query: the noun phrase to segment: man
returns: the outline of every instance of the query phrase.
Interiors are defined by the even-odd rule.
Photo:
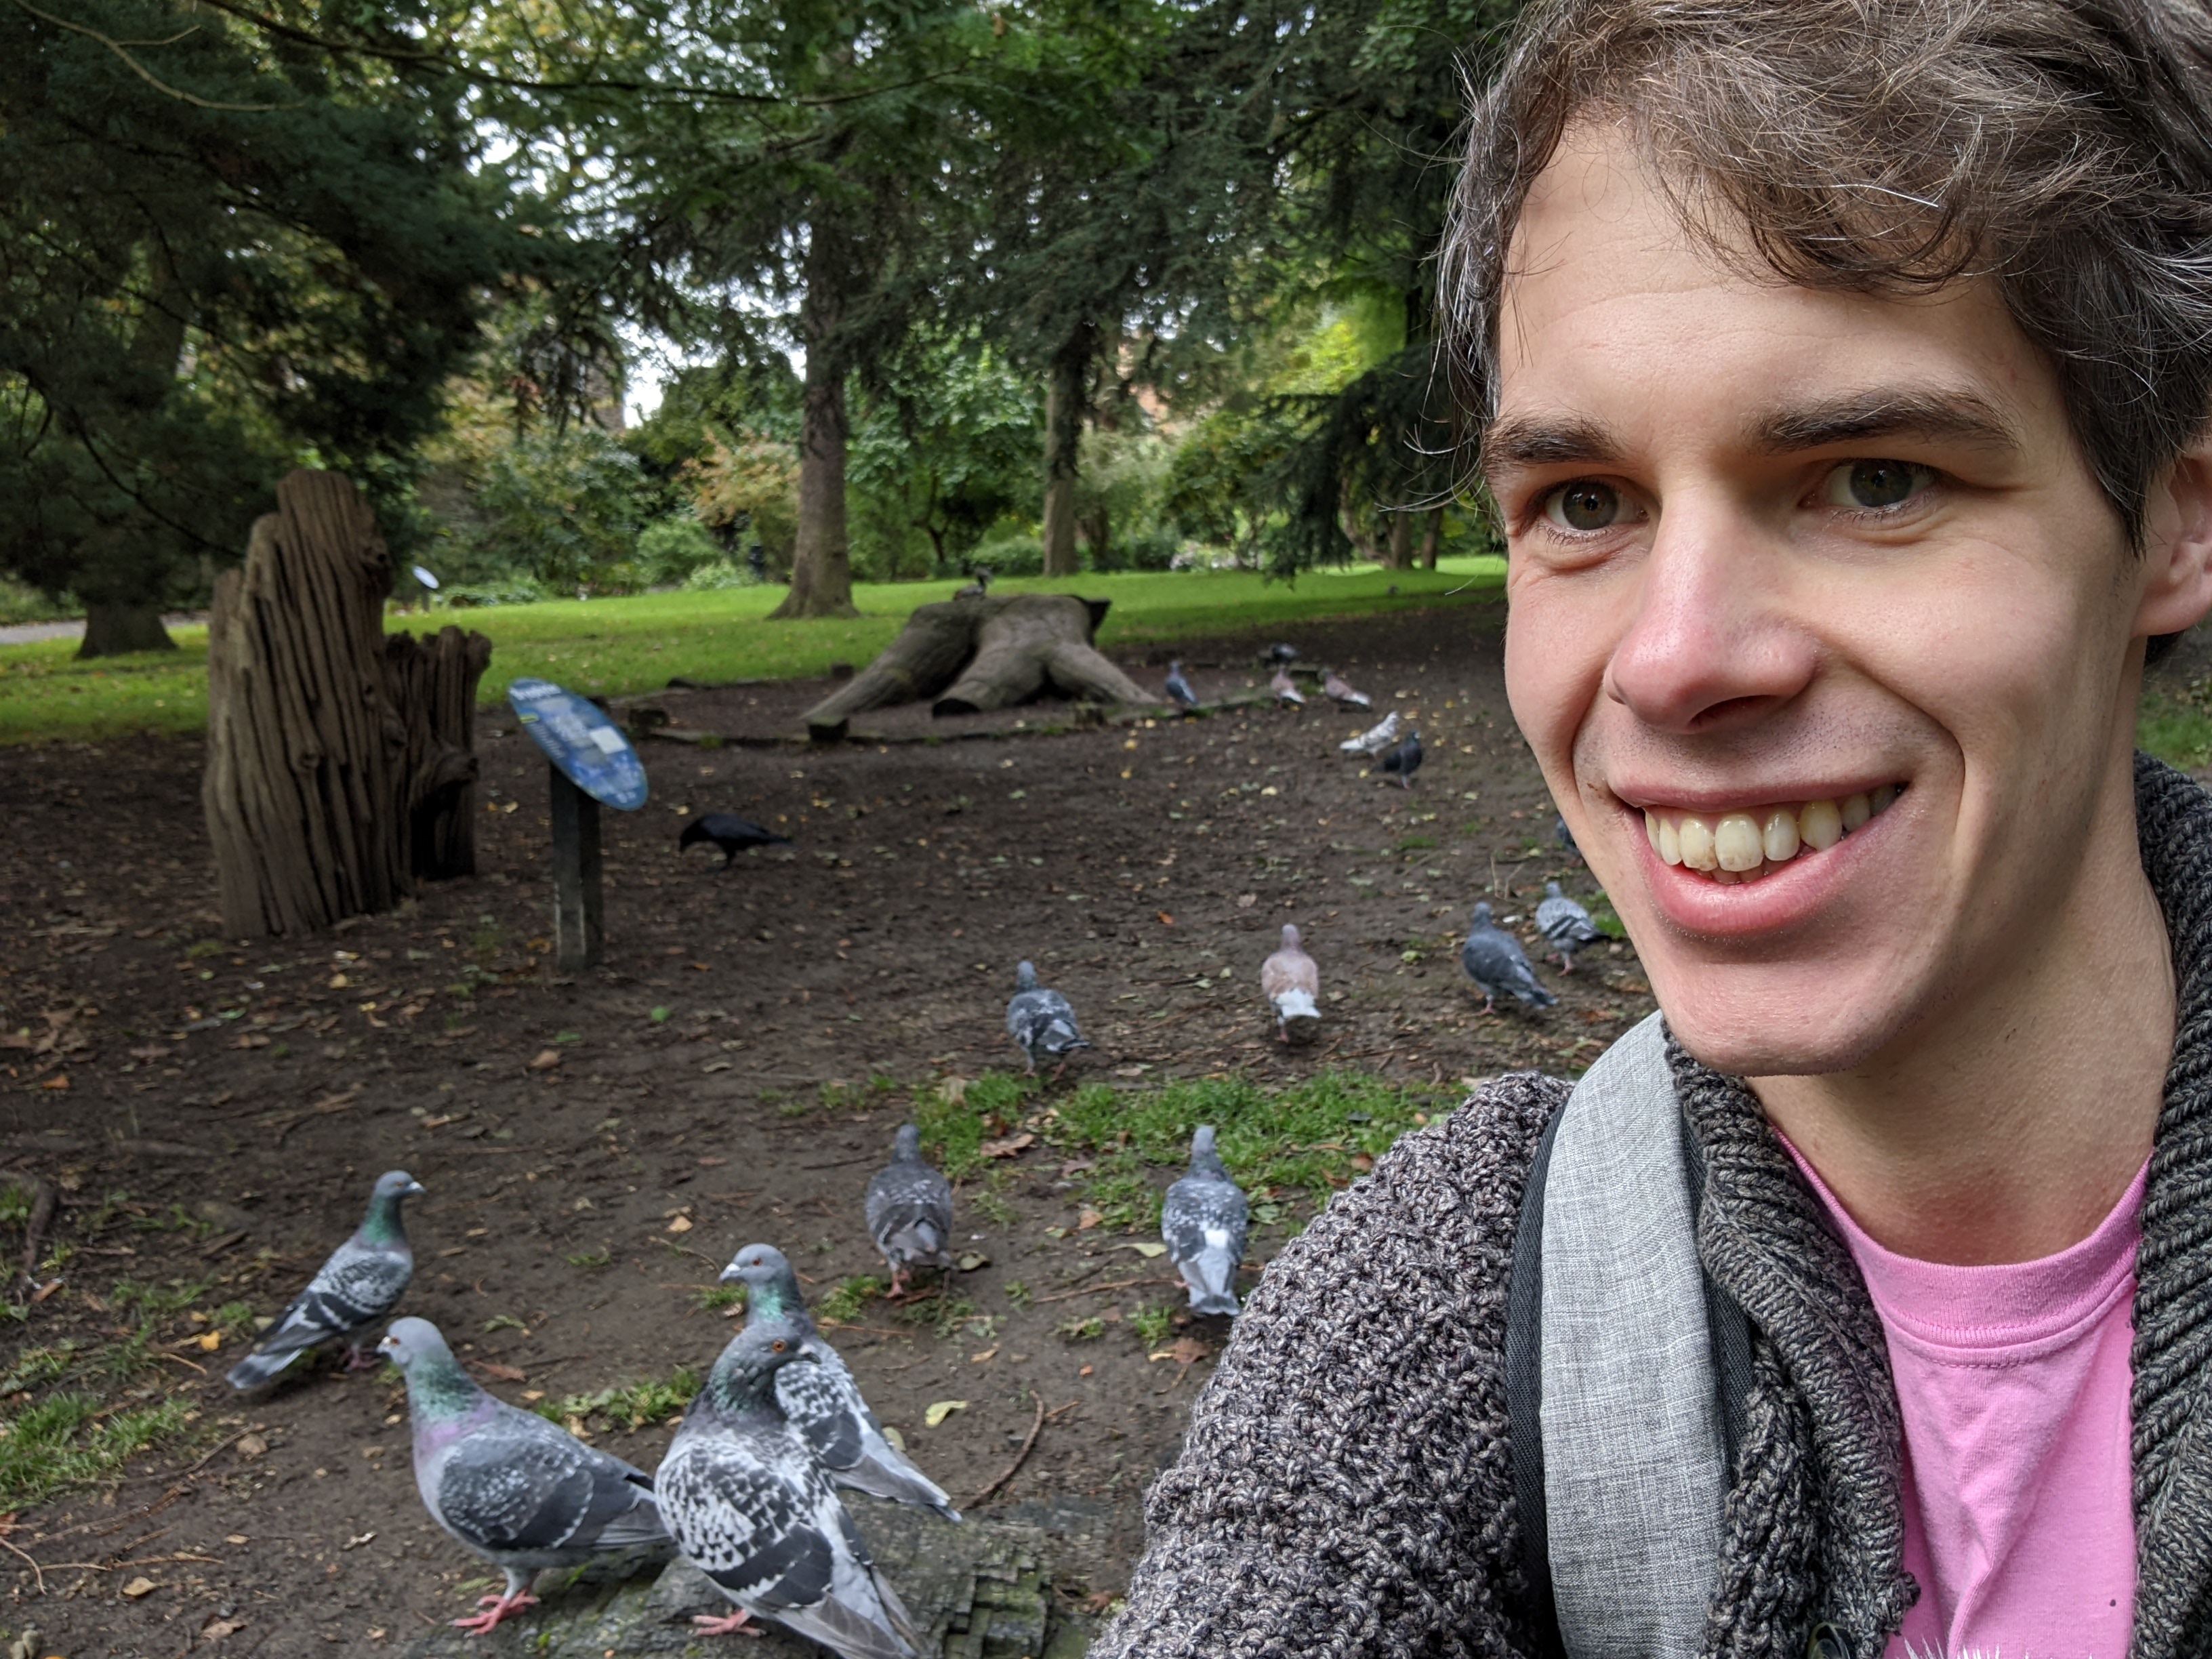
[[[1393,1152],[1270,1267],[1150,1505],[1151,1545],[1102,1655],[2014,1655],[2076,1659],[2212,1653],[2212,798],[2131,750],[2145,651],[2212,609],[2212,155],[2205,8],[2142,0],[1559,0],[1531,9],[1475,122],[1447,264],[1447,331],[1510,554],[1506,671],[1512,706],[1575,838],[1629,928],[1665,1018],[1618,1043],[1581,1085],[1512,1076]]]

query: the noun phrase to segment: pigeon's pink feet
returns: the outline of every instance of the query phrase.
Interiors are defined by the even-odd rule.
[[[380,1355],[357,1343],[349,1343],[347,1350],[347,1359],[343,1369],[349,1372],[379,1370],[384,1363]]]
[[[909,1269],[904,1267],[895,1267],[890,1285],[886,1295],[886,1299],[894,1301],[902,1299],[908,1292],[908,1282],[910,1275]]]
[[[692,1622],[700,1635],[715,1636],[743,1633],[757,1638],[763,1636],[763,1631],[750,1623],[750,1616],[741,1609],[731,1614],[723,1616],[704,1615],[693,1615]]]
[[[521,1609],[538,1604],[538,1599],[526,1591],[511,1597],[502,1595],[489,1595],[479,1598],[478,1605],[488,1610],[477,1615],[453,1620],[452,1625],[472,1636],[484,1634],[493,1630],[505,1619],[515,1616]]]

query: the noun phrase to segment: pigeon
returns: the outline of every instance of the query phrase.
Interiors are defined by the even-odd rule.
[[[679,837],[679,853],[699,842],[710,842],[726,854],[723,869],[728,869],[739,852],[758,846],[792,845],[790,839],[746,819],[726,813],[709,813],[696,818],[684,827]]]
[[[1298,691],[1286,668],[1279,667],[1271,679],[1269,689],[1279,706],[1303,708],[1305,700],[1302,693]]]
[[[1281,947],[1267,958],[1261,968],[1261,984],[1274,1011],[1279,1042],[1304,1043],[1312,1041],[1319,1025],[1317,963],[1302,947],[1299,930],[1294,924],[1283,926]]]
[[[1028,1074],[1035,1075],[1041,1056],[1056,1060],[1055,1079],[1063,1072],[1073,1053],[1092,1046],[1080,1036],[1071,1005],[1058,991],[1041,988],[1033,963],[1023,960],[1017,968],[1017,993],[1006,1006],[1006,1030],[1028,1058]]]
[[[1164,686],[1169,696],[1180,708],[1191,709],[1199,706],[1199,698],[1183,674],[1180,659],[1171,661]]]
[[[972,571],[974,579],[970,585],[957,591],[955,596],[956,599],[987,598],[988,586],[993,578],[993,574],[988,568],[979,567]]]
[[[1393,709],[1378,724],[1364,733],[1340,743],[1340,751],[1350,754],[1377,755],[1396,742],[1401,726],[1401,716]]]
[[[1559,881],[1550,881],[1546,884],[1546,896],[1535,909],[1535,921],[1540,933],[1559,954],[1563,973],[1572,973],[1572,951],[1598,942],[1603,938],[1582,905],[1564,895]]]
[[[933,1510],[951,1522],[962,1520],[946,1495],[886,1439],[845,1363],[817,1331],[805,1304],[794,1271],[785,1255],[769,1245],[754,1244],[741,1250],[720,1275],[721,1282],[745,1284],[747,1325],[787,1320],[801,1332],[801,1346],[817,1364],[786,1367],[776,1374],[777,1402],[805,1440],[831,1481],[872,1495]]]
[[[1270,647],[1267,654],[1268,660],[1279,665],[1286,665],[1299,659],[1300,653],[1295,647],[1286,643],[1278,642]]]
[[[1371,710],[1371,700],[1368,696],[1355,690],[1341,678],[1334,669],[1325,671],[1322,684],[1323,693],[1340,708]]]
[[[1587,861],[1581,852],[1562,814],[1555,814],[1554,838],[1564,852],[1577,863],[1586,865]]]
[[[372,1369],[378,1363],[362,1348],[359,1335],[389,1316],[410,1282],[414,1261],[401,1217],[402,1200],[426,1190],[405,1171],[393,1170],[378,1177],[362,1226],[331,1255],[301,1295],[279,1316],[252,1352],[228,1372],[228,1380],[234,1389],[247,1390],[273,1380],[305,1352],[327,1340],[342,1338],[348,1345],[348,1370]]]
[[[739,1611],[725,1617],[694,1616],[699,1633],[720,1635],[746,1630],[754,1616],[772,1620],[848,1659],[913,1659],[915,1637],[908,1613],[890,1583],[878,1571],[831,1482],[779,1402],[779,1374],[787,1367],[818,1365],[796,1322],[763,1319],[750,1323],[723,1349],[699,1395],[691,1401],[654,1479],[662,1515],[683,1555],[713,1581]]]
[[[1423,763],[1424,752],[1419,731],[1414,730],[1392,750],[1382,757],[1380,765],[1382,771],[1398,775],[1402,788],[1410,790],[1413,775]]]
[[[1192,1310],[1204,1314],[1237,1315],[1241,1310],[1234,1291],[1234,1279],[1243,1255],[1248,1231],[1249,1205],[1245,1195],[1229,1176],[1216,1150],[1214,1127],[1201,1125],[1194,1134],[1189,1171],[1170,1188],[1162,1207],[1162,1237],[1188,1289]]]
[[[1468,976],[1485,994],[1485,1013],[1492,1012],[1494,994],[1506,992],[1524,1004],[1542,1007],[1554,1006],[1557,999],[1537,981],[1533,968],[1516,938],[1492,923],[1490,906],[1486,901],[1474,906],[1469,933],[1462,948],[1462,963]]]
[[[436,1326],[412,1316],[396,1321],[378,1346],[402,1372],[408,1390],[416,1486],[431,1518],[464,1546],[505,1572],[505,1592],[479,1598],[480,1613],[452,1622],[471,1634],[483,1634],[537,1601],[526,1588],[538,1569],[581,1565],[593,1559],[661,1544],[668,1538],[654,1497],[654,1480],[637,1468],[585,1443],[558,1425],[488,1394],[459,1366]]]
[[[953,1264],[946,1246],[952,1231],[952,1192],[945,1176],[921,1159],[918,1127],[907,1123],[897,1130],[892,1161],[872,1176],[866,1191],[865,1210],[870,1234],[893,1271],[892,1296],[902,1295],[908,1278],[915,1267],[949,1267]]]

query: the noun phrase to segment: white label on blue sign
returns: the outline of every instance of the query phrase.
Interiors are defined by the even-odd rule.
[[[592,728],[589,734],[590,739],[604,752],[611,755],[621,752],[627,747],[626,740],[618,731],[610,726]]]

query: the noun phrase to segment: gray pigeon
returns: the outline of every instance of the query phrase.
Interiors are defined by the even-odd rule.
[[[1378,755],[1395,743],[1401,728],[1401,715],[1393,709],[1376,725],[1364,732],[1340,743],[1340,750],[1348,754]]]
[[[1042,1056],[1056,1061],[1055,1079],[1064,1071],[1069,1057],[1076,1051],[1092,1046],[1081,1037],[1071,1005],[1058,991],[1041,988],[1034,964],[1024,960],[1017,967],[1017,993],[1006,1006],[1006,1030],[1028,1057],[1028,1074],[1034,1075]]]
[[[1180,708],[1186,709],[1195,708],[1200,701],[1183,674],[1182,663],[1179,659],[1171,661],[1164,683],[1164,688],[1170,698]]]
[[[725,1618],[694,1617],[702,1634],[726,1634],[745,1628],[755,1616],[771,1619],[848,1659],[913,1659],[915,1632],[894,1588],[875,1568],[864,1543],[806,1441],[778,1402],[778,1375],[787,1365],[817,1364],[795,1322],[763,1320],[748,1325],[725,1349],[685,1416],[655,1477],[662,1513],[682,1554],[715,1583],[739,1611]]]
[[[720,1275],[722,1283],[742,1282],[747,1286],[747,1325],[785,1320],[801,1331],[803,1349],[818,1364],[786,1367],[778,1372],[775,1390],[778,1402],[834,1483],[892,1500],[931,1509],[955,1523],[962,1519],[945,1494],[886,1439],[845,1363],[814,1326],[789,1261],[771,1245],[754,1244],[741,1250]]]
[[[1535,908],[1535,921],[1540,933],[1559,955],[1564,973],[1572,973],[1572,952],[1603,939],[1584,907],[1563,894],[1560,882],[1548,881],[1546,885],[1546,896]]]
[[[1486,901],[1474,906],[1470,929],[1462,950],[1462,967],[1485,996],[1485,1012],[1492,1012],[1494,994],[1506,992],[1522,1003],[1540,1007],[1553,1006],[1558,1000],[1537,981],[1532,966],[1516,938],[1492,924],[1490,905]]]
[[[1422,764],[1425,754],[1419,730],[1414,730],[1395,749],[1382,757],[1379,766],[1382,771],[1397,776],[1402,788],[1410,790],[1414,775]]]
[[[1286,667],[1279,667],[1270,680],[1269,689],[1279,706],[1302,708],[1305,701],[1304,695],[1297,690]]]
[[[1577,864],[1586,864],[1587,860],[1582,854],[1563,815],[1555,813],[1554,838],[1563,851]]]
[[[894,1273],[890,1294],[902,1295],[911,1270],[917,1267],[950,1267],[953,1263],[946,1248],[952,1229],[952,1191],[945,1176],[921,1159],[918,1127],[908,1123],[897,1130],[892,1161],[872,1176],[866,1193],[866,1217],[872,1237]]]
[[[344,1340],[348,1348],[348,1370],[370,1369],[378,1363],[360,1346],[360,1334],[389,1316],[410,1280],[414,1261],[400,1213],[404,1199],[426,1191],[407,1172],[394,1170],[376,1181],[362,1225],[332,1253],[298,1297],[276,1319],[253,1350],[228,1373],[230,1385],[242,1392],[270,1382],[307,1351],[331,1340]]]
[[[1338,707],[1365,710],[1371,709],[1371,700],[1368,696],[1355,690],[1340,677],[1333,668],[1325,672],[1322,682],[1322,690]]]
[[[1282,927],[1281,947],[1263,962],[1261,975],[1261,992],[1268,998],[1277,1022],[1279,1042],[1311,1042],[1319,1027],[1317,964],[1303,947],[1298,927],[1287,923]]]
[[[1170,1254],[1188,1288],[1191,1309],[1197,1313],[1236,1316],[1240,1312],[1233,1282],[1243,1256],[1248,1233],[1249,1204],[1245,1195],[1230,1177],[1216,1150],[1216,1131],[1212,1126],[1200,1126],[1194,1136],[1188,1172],[1169,1188],[1162,1210],[1162,1235]]]
[[[412,1316],[396,1321],[379,1346],[405,1376],[411,1419],[414,1470],[419,1493],[432,1518],[455,1539],[506,1574],[505,1592],[479,1598],[483,1613],[452,1622],[471,1634],[486,1633],[538,1600],[526,1590],[534,1572],[663,1544],[667,1537],[654,1498],[653,1478],[625,1462],[585,1444],[562,1427],[490,1395],[463,1370],[434,1325]]]

